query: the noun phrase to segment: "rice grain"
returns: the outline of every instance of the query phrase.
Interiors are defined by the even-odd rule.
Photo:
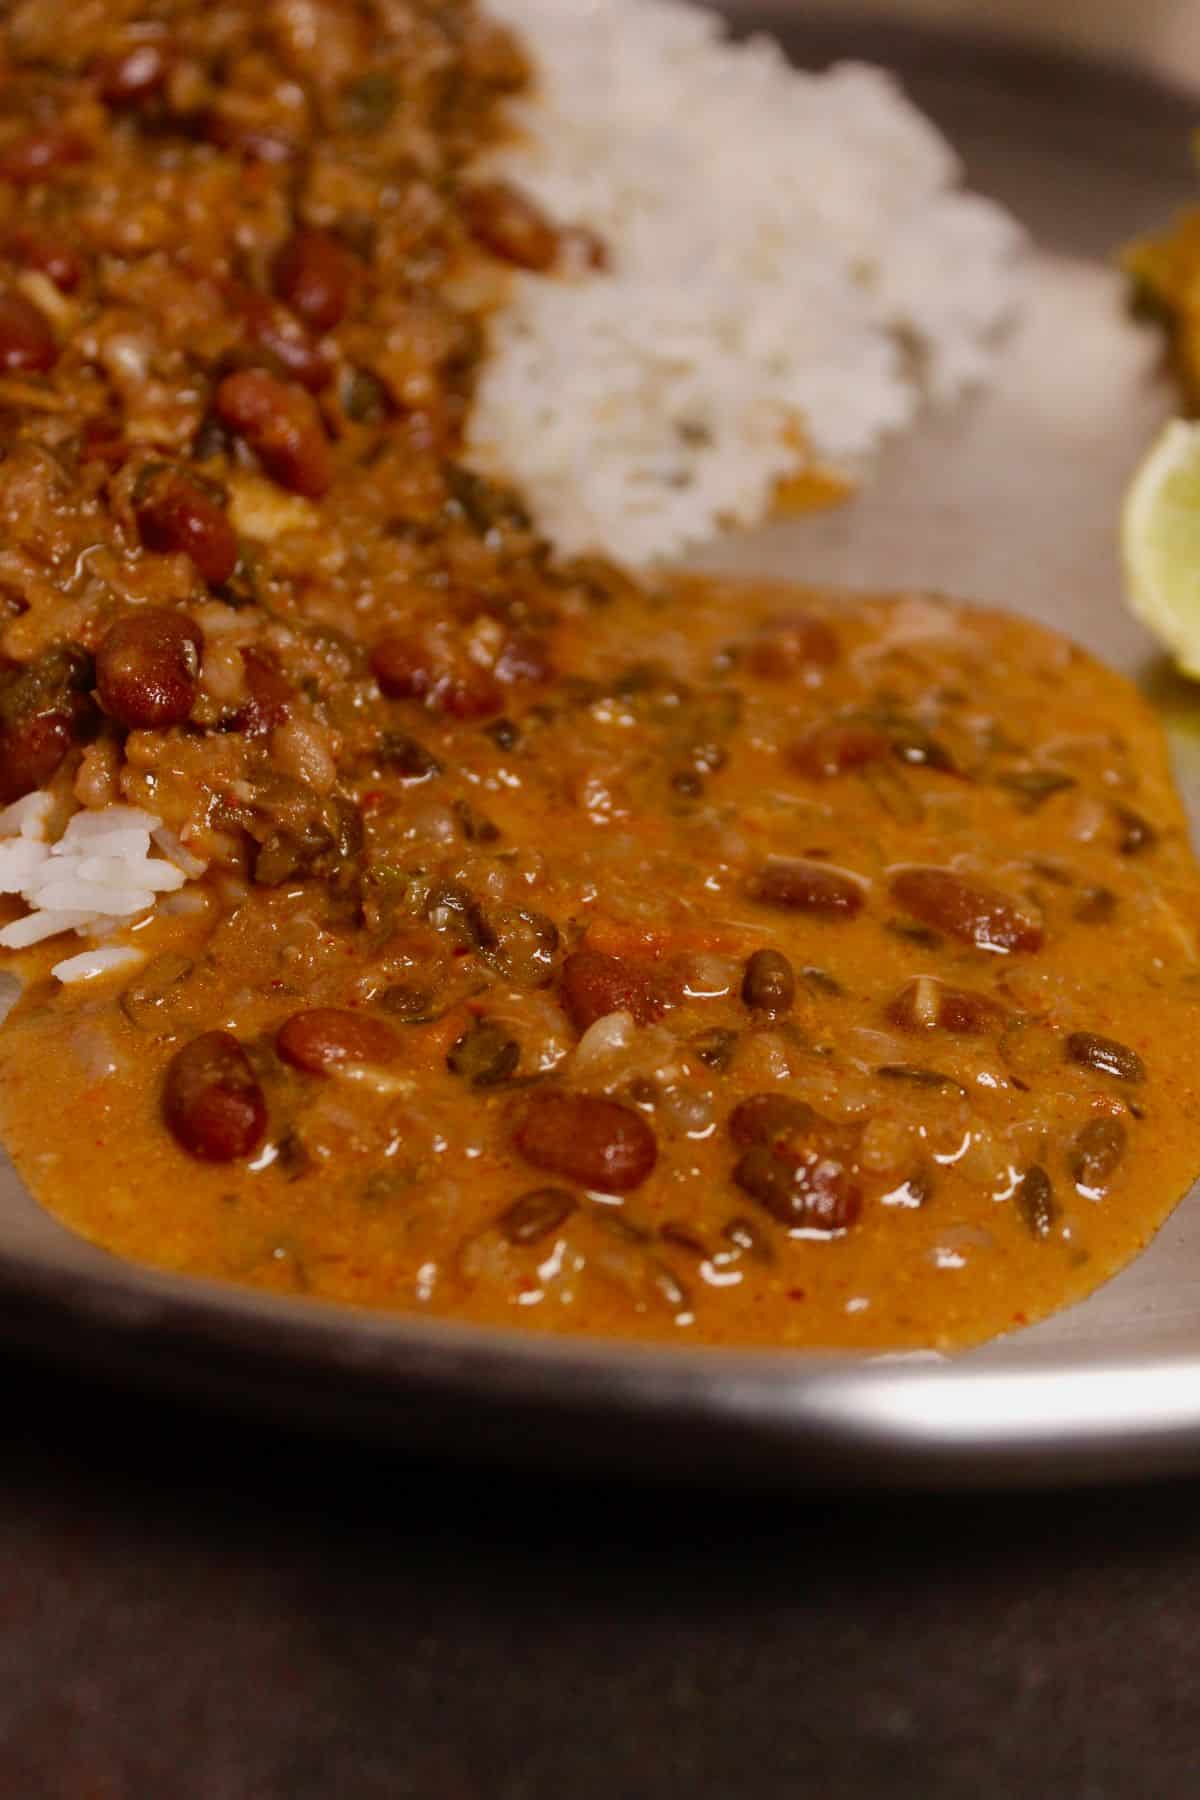
[[[474,463],[519,485],[542,527],[565,552],[610,552],[635,565],[677,555],[725,528],[754,526],[771,512],[778,485],[807,463],[857,478],[885,437],[912,424],[925,400],[946,404],[989,371],[995,337],[1017,301],[1020,228],[995,204],[964,191],[954,150],[884,71],[849,62],[815,75],[796,70],[767,38],[732,43],[716,13],[675,0],[492,0],[491,10],[519,33],[534,59],[540,85],[514,108],[520,134],[492,157],[490,172],[526,191],[560,226],[586,226],[606,244],[609,269],[514,274],[508,303],[497,311],[468,434]]]

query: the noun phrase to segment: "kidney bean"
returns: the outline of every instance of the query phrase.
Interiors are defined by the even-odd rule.
[[[942,988],[937,1023],[941,1029],[957,1035],[984,1035],[1002,1029],[1009,1016],[1007,1009],[999,1003],[984,995],[954,988]]]
[[[864,889],[858,881],[824,864],[803,860],[775,859],[765,865],[751,881],[749,891],[751,898],[762,904],[776,909],[833,918],[851,918],[860,911],[864,903]]]
[[[422,700],[431,696],[444,671],[444,661],[437,648],[417,635],[394,634],[381,639],[370,653],[370,667],[383,694],[389,698]]]
[[[1074,1032],[1067,1037],[1065,1047],[1066,1059],[1078,1065],[1132,1084],[1140,1083],[1145,1079],[1146,1071],[1142,1059],[1134,1050],[1115,1040],[1088,1032]]]
[[[816,727],[789,748],[786,754],[790,766],[811,779],[826,779],[890,758],[893,750],[892,742],[882,730],[866,723],[833,721]]]
[[[289,719],[295,700],[295,691],[268,653],[250,646],[242,652],[248,700],[235,717],[236,728],[252,736],[260,735]]]
[[[333,360],[301,321],[284,307],[267,296],[244,289],[234,297],[233,304],[241,320],[245,335],[250,344],[257,346],[278,365],[282,373],[312,393],[319,392],[328,385],[333,373]]]
[[[357,260],[345,246],[326,232],[314,229],[301,229],[280,248],[273,261],[271,271],[273,291],[318,332],[330,331],[340,323],[350,306],[358,270]]]
[[[75,647],[57,646],[33,662],[5,670],[0,676],[0,804],[8,804],[46,784],[68,751],[87,735],[95,716],[89,693],[93,680],[92,660]]]
[[[559,233],[532,200],[508,183],[495,181],[464,188],[460,196],[460,210],[467,229],[476,242],[498,258],[523,269],[544,273],[553,267],[560,255]]]
[[[1043,1241],[1049,1238],[1060,1211],[1049,1176],[1041,1166],[1035,1164],[1024,1175],[1014,1194],[1014,1202],[1018,1215],[1033,1237]]]
[[[892,896],[904,910],[924,924],[981,949],[1006,952],[1039,950],[1043,942],[1042,921],[1003,893],[969,881],[946,869],[913,867],[900,871],[891,881]]]
[[[19,228],[8,240],[8,253],[25,268],[44,274],[61,292],[70,293],[78,287],[83,275],[83,263],[79,254],[65,239]]]
[[[585,948],[568,955],[563,965],[560,980],[560,998],[576,1029],[582,1033],[598,1019],[619,1011],[629,1012],[639,1025],[649,1024],[662,1016],[673,1001],[661,974],[650,965]]]
[[[110,106],[120,108],[140,106],[162,89],[170,69],[171,59],[167,46],[160,42],[144,41],[131,46],[128,50],[103,60],[96,70],[101,98]]]
[[[239,558],[238,538],[222,507],[193,481],[177,474],[155,487],[135,510],[141,542],[154,552],[187,554],[203,580],[215,586],[226,582],[233,574]]]
[[[805,671],[832,666],[840,657],[840,648],[835,633],[825,622],[811,615],[799,612],[776,617],[764,623],[746,653],[746,667],[761,679],[777,681],[791,680]]]
[[[747,960],[740,994],[746,1006],[773,1019],[785,1016],[793,1007],[796,989],[795,977],[790,961],[777,950],[766,948],[754,952]]]
[[[421,700],[433,712],[463,719],[481,717],[501,711],[504,703],[501,686],[492,671],[454,654],[452,650],[418,631],[405,634],[392,634],[380,640],[371,652],[370,665],[382,692],[389,698]]]
[[[0,371],[44,373],[53,367],[59,356],[59,346],[52,328],[42,312],[20,293],[10,291],[0,293]]]
[[[54,712],[32,717],[19,724],[0,726],[0,804],[6,805],[41,787],[49,780],[76,739],[69,718]]]
[[[385,1065],[394,1061],[399,1053],[401,1043],[391,1028],[381,1021],[352,1011],[323,1007],[296,1012],[280,1026],[276,1034],[275,1047],[280,1057],[294,1067],[311,1074],[324,1075],[342,1065]]]
[[[741,1102],[731,1115],[727,1126],[734,1142],[745,1150],[734,1172],[734,1181],[785,1224],[828,1230],[842,1230],[857,1218],[861,1204],[857,1161],[861,1136],[861,1128],[826,1119],[805,1102],[777,1093],[765,1093]]]
[[[1068,1159],[1071,1174],[1076,1186],[1088,1194],[1095,1194],[1104,1189],[1124,1156],[1127,1138],[1125,1127],[1119,1120],[1105,1116],[1098,1116],[1088,1121],[1075,1136]]]
[[[516,1128],[513,1141],[521,1155],[533,1165],[583,1187],[604,1192],[623,1193],[641,1186],[653,1172],[657,1159],[657,1143],[652,1129],[638,1113],[615,1101],[597,1096],[548,1092],[535,1096]]]
[[[862,1135],[859,1124],[843,1124],[821,1115],[806,1102],[787,1095],[772,1091],[742,1101],[730,1116],[729,1129],[734,1142],[744,1146],[753,1143],[767,1143],[779,1151],[788,1143],[801,1140],[820,1144],[822,1150],[852,1161]]]
[[[47,129],[31,133],[9,145],[0,154],[0,178],[25,187],[52,179],[62,171],[80,163],[89,157],[90,149],[84,141],[72,133],[54,129]]]
[[[434,710],[458,719],[480,718],[499,712],[504,704],[503,692],[495,677],[488,669],[468,663],[461,670],[449,675],[435,686],[432,701]]]
[[[145,607],[118,620],[107,632],[95,656],[97,685],[103,710],[127,728],[163,728],[187,720],[196,694],[203,642],[199,629],[187,615],[164,608]]]
[[[734,1182],[784,1226],[833,1233],[849,1229],[861,1212],[861,1188],[838,1161],[818,1155],[798,1160],[784,1159],[765,1146],[754,1146],[745,1151],[734,1170]]]
[[[886,1008],[886,1018],[899,1029],[909,1032],[938,1029],[955,1035],[978,1036],[1002,1031],[1010,1016],[1006,1008],[987,996],[947,986],[928,977],[921,977],[906,986]]]
[[[770,1092],[753,1096],[739,1103],[730,1115],[728,1129],[735,1144],[744,1147],[756,1144],[769,1144],[781,1139],[790,1133],[807,1133],[815,1130],[820,1122],[818,1113],[807,1103],[781,1093]]]
[[[226,376],[217,387],[214,404],[218,417],[251,446],[272,478],[290,490],[310,498],[320,498],[332,484],[334,472],[332,454],[317,407],[309,393],[298,384],[281,382],[263,370],[249,369]]]
[[[215,1030],[202,1034],[176,1053],[167,1068],[163,1091],[163,1110],[167,1127],[184,1150],[201,1161],[226,1162],[248,1156],[263,1138],[267,1122],[267,1110],[263,1092],[254,1076],[248,1059],[238,1040],[227,1031]]]
[[[519,1246],[537,1243],[557,1230],[578,1206],[577,1197],[568,1190],[554,1187],[544,1187],[524,1193],[499,1215],[495,1224],[509,1243]]]

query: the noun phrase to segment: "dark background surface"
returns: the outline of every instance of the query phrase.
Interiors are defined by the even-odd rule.
[[[49,1375],[9,1357],[0,1473],[0,1793],[26,1800],[374,1800],[375,1795],[418,1800],[771,1800],[804,1796],[1174,1796],[1200,1792],[1200,1489],[1190,1485],[991,1498],[767,1499],[525,1479],[410,1462],[403,1455],[290,1437]]]

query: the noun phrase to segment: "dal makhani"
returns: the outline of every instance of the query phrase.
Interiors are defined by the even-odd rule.
[[[707,1342],[890,1348],[971,1343],[1083,1294],[1141,1247],[1196,1171],[1197,1076],[1175,1050],[1196,1017],[1199,884],[1159,728],[1127,683],[1029,623],[918,595],[866,598],[626,572],[604,556],[566,556],[542,536],[518,491],[469,464],[463,443],[494,312],[511,268],[554,270],[607,252],[588,227],[475,170],[530,76],[522,43],[463,0],[54,6],[43,0],[10,13],[0,141],[0,398],[6,433],[0,472],[0,883],[11,897],[0,933],[26,986],[0,1041],[0,1128],[33,1192],[75,1229],[121,1255],[279,1290],[481,1321]]]

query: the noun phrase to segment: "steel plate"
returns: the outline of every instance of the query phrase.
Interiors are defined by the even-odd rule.
[[[104,1256],[56,1226],[6,1169],[0,1170],[0,1333],[83,1368],[314,1426],[369,1434],[393,1444],[556,1466],[793,1485],[1034,1483],[1200,1467],[1200,1193],[1185,1201],[1147,1254],[1090,1300],[1024,1335],[950,1362],[919,1358],[851,1362],[813,1356],[633,1349],[590,1341],[553,1342],[293,1301],[151,1273]],[[737,9],[740,23],[768,20],[805,64],[853,54],[891,63],[963,148],[974,184],[1006,201],[1035,234],[1028,307],[991,390],[889,454],[867,496],[838,514],[776,528],[713,552],[709,565],[868,585],[933,587],[1010,606],[1064,629],[1120,668],[1157,679],[1146,640],[1121,609],[1114,537],[1117,503],[1131,466],[1168,404],[1152,339],[1125,318],[1120,283],[1103,259],[1114,245],[1193,196],[1187,138],[1199,105],[1149,71],[1194,46],[1200,84],[1198,9],[1153,4],[1124,21],[1111,4],[1069,14],[1073,27],[1091,21],[1109,50],[1136,24],[1143,64],[1091,61],[1083,51],[1034,49],[1010,35],[981,40],[956,21],[979,13],[949,0],[929,0],[873,18],[788,5]],[[1194,818],[1200,822],[1200,741],[1181,733],[1176,752]],[[1015,5],[1007,22],[1031,30],[1036,9]],[[988,9],[998,28],[1010,9]]]

